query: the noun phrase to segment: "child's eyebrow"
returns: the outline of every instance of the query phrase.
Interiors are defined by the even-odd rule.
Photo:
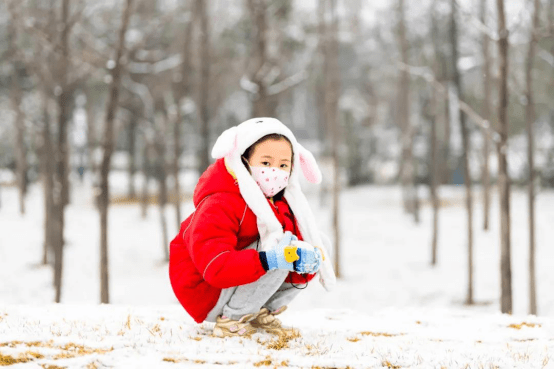
[[[265,155],[260,158],[268,158],[273,159],[273,157],[269,155]]]

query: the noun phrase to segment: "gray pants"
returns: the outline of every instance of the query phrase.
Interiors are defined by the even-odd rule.
[[[284,282],[290,271],[277,269],[269,271],[256,281],[249,284],[223,289],[217,302],[204,321],[211,322],[216,322],[216,318],[221,314],[236,321],[246,314],[254,313],[258,313],[263,306],[270,311],[274,311],[284,305],[288,305],[299,293],[307,284],[295,284],[296,288],[291,284]],[[251,249],[255,248],[255,243],[247,248]]]

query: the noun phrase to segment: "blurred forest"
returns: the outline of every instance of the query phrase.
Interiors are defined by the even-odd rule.
[[[91,178],[102,227],[101,242],[102,302],[109,302],[107,244],[110,170],[125,171],[130,178],[127,199],[141,202],[144,214],[152,198],[161,207],[176,206],[177,220],[160,219],[168,259],[166,224],[185,220],[179,204],[194,190],[179,183],[179,172],[202,173],[212,161],[209,152],[220,132],[254,116],[273,116],[285,123],[316,157],[324,172],[323,197],[333,199],[336,251],[340,251],[338,196],[340,188],[366,184],[402,184],[404,207],[418,223],[420,202],[418,187],[429,187],[435,212],[433,226],[436,231],[440,205],[436,190],[442,184],[465,184],[468,221],[468,273],[471,277],[473,212],[488,212],[490,186],[498,186],[503,215],[502,225],[502,312],[511,312],[509,208],[510,184],[529,187],[529,227],[533,230],[533,203],[537,190],[554,185],[554,0],[408,0],[374,1],[350,0],[5,0],[0,3],[0,208],[3,186],[17,186],[20,196],[20,212],[25,213],[25,198],[29,184],[42,183],[46,213],[43,262],[52,264],[59,303],[63,256],[64,209],[69,202],[73,179]],[[484,197],[484,210],[473,207],[475,197]],[[157,183],[158,194],[148,194],[148,181]],[[466,302],[472,303],[472,281],[470,277]],[[143,175],[142,188],[135,186],[134,175]],[[340,253],[336,253],[335,268],[340,275]],[[432,263],[436,262],[436,238],[435,234]],[[472,184],[481,184],[479,193],[472,190]],[[534,248],[532,232],[529,247]]]

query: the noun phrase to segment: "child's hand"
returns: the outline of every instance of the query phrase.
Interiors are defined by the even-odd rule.
[[[323,257],[319,248],[316,248],[309,244],[305,242],[299,241],[298,240],[293,242],[294,246],[298,247],[297,254],[299,255],[299,259],[294,262],[294,267],[296,272],[301,273],[314,273],[318,271],[320,267]]]
[[[285,269],[291,271],[295,271],[294,262],[300,260],[299,248],[291,244],[299,239],[289,231],[286,231],[279,243],[273,249],[266,252],[265,253],[269,270],[278,269]]]

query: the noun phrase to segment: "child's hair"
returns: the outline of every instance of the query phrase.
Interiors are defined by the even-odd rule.
[[[242,161],[244,165],[248,168],[246,160],[250,160],[250,158],[253,153],[256,146],[268,140],[274,140],[279,141],[277,140],[285,139],[289,144],[291,148],[292,154],[292,158],[290,159],[294,158],[294,152],[291,141],[284,135],[275,133],[274,134],[270,134],[266,135],[259,139],[246,149],[242,155],[243,156]],[[291,167],[291,173],[292,171],[292,165]]]
[[[286,136],[281,134],[274,133],[263,136],[246,149],[242,155],[241,159],[244,165],[250,173],[250,169],[246,160],[249,161],[254,151],[255,147],[259,144],[268,140],[274,140],[278,141],[279,140],[284,139],[290,144],[292,154],[291,159],[291,174],[294,168],[292,164],[294,156],[294,150],[291,142]],[[283,189],[273,197],[277,199],[280,199],[285,189]]]

